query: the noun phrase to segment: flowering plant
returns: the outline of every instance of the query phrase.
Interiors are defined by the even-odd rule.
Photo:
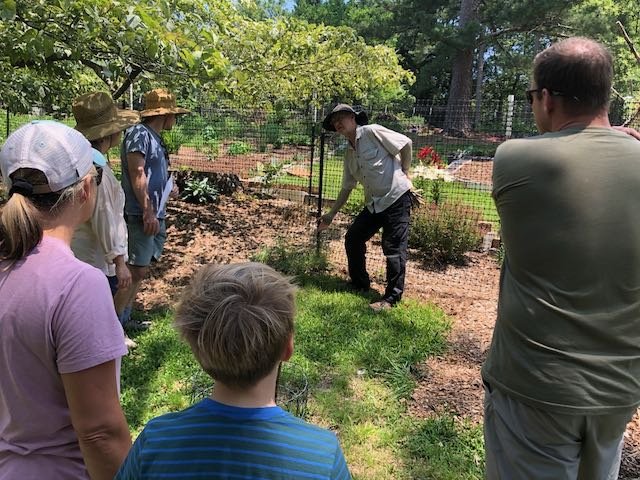
[[[445,163],[441,157],[433,147],[429,146],[425,146],[418,151],[417,156],[420,161],[424,162],[428,165],[432,165],[437,168],[445,168]]]

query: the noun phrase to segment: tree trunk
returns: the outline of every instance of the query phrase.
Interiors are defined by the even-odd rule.
[[[482,99],[482,94],[483,92],[482,87],[484,71],[484,64],[485,60],[484,56],[486,51],[486,45],[482,42],[478,47],[476,66],[476,73],[475,104],[475,115],[473,129],[477,132],[481,127]]]
[[[479,0],[462,0],[459,17],[460,40],[466,45],[457,51],[454,59],[445,120],[445,131],[451,134],[459,136],[467,135],[470,131],[470,104],[472,85],[473,49],[474,41],[464,40],[465,29],[472,21],[477,20]]]

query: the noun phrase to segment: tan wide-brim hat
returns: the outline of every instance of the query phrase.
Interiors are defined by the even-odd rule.
[[[325,118],[322,123],[323,128],[329,131],[336,131],[332,123],[332,119],[334,115],[340,112],[349,112],[355,115],[356,124],[361,126],[368,124],[368,117],[365,111],[357,111],[349,105],[345,104],[337,104],[329,114]]]
[[[106,92],[94,92],[82,95],[74,100],[72,107],[73,114],[77,123],[75,129],[81,133],[89,140],[96,140],[120,132],[133,125],[139,123],[140,119],[139,113],[137,111],[117,109],[110,95]]]
[[[145,109],[140,112],[141,117],[146,117],[159,115],[176,114],[186,114],[190,113],[190,110],[177,106],[175,95],[164,89],[153,89],[145,95]]]

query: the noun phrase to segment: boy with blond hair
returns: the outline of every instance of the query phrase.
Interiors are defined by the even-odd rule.
[[[174,323],[182,338],[188,343],[200,365],[216,381],[210,397],[180,412],[167,414],[150,421],[138,438],[116,477],[121,480],[169,477],[175,479],[215,478],[252,479],[351,479],[338,439],[333,433],[307,423],[275,405],[275,390],[280,363],[292,357],[295,307],[295,287],[284,277],[268,266],[257,263],[227,265],[208,265],[199,270],[185,291],[176,312]]]

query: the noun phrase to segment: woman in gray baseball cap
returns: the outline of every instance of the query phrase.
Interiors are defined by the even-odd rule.
[[[0,169],[10,195],[0,214],[0,384],[0,480],[37,478],[60,479],[113,478],[131,445],[130,435],[119,401],[119,360],[126,352],[123,332],[116,317],[106,278],[100,271],[75,258],[70,249],[70,242],[76,227],[90,218],[95,208],[98,177],[94,164],[101,156],[79,132],[60,123],[46,121],[28,123],[9,136],[0,153]]]

